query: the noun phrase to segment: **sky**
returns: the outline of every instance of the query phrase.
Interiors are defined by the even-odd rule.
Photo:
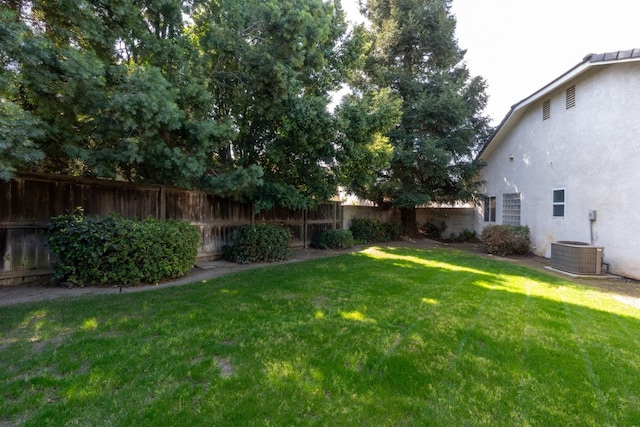
[[[466,50],[465,60],[472,75],[484,78],[488,85],[487,92],[489,99],[485,113],[491,117],[493,126],[500,123],[512,105],[527,97],[578,64],[588,53],[601,53],[640,48],[640,0],[452,0],[452,11],[457,20],[456,35],[459,47]],[[358,20],[357,0],[341,0],[349,20]]]

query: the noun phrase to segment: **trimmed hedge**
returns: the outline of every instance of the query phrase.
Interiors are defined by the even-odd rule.
[[[439,226],[431,222],[427,221],[422,225],[421,229],[426,237],[433,239],[440,239],[447,228],[445,221],[442,221]]]
[[[529,253],[531,244],[530,231],[528,226],[496,225],[492,225],[484,228],[481,234],[481,239],[485,245],[488,253],[501,256],[514,255],[524,255]]]
[[[395,222],[391,223],[385,223],[386,234],[388,241],[393,241],[398,240],[402,237],[404,232],[404,226],[400,223]]]
[[[347,249],[353,247],[355,244],[354,236],[350,230],[337,229],[335,230],[326,230],[312,240],[311,245],[312,247],[320,249]]]
[[[471,242],[479,240],[476,231],[465,228],[457,235],[455,233],[451,233],[449,240],[453,242]]]
[[[223,250],[225,258],[231,261],[243,264],[257,262],[269,262],[287,260],[291,254],[291,232],[287,229],[273,225],[265,224],[243,225],[235,231],[231,238],[231,244],[223,246]]]
[[[394,223],[389,224],[373,218],[353,218],[350,229],[355,240],[362,243],[369,243],[386,242],[399,239],[402,235],[403,229],[402,224]]]
[[[113,214],[106,216],[84,216],[83,210],[79,209],[73,214],[51,218],[47,228],[47,243],[53,258],[54,280],[67,280],[80,286],[101,284],[118,285],[134,285],[142,283],[156,283],[162,280],[183,276],[192,269],[196,261],[200,234],[198,228],[183,221],[169,220],[158,220],[150,217],[144,220],[132,219]]]

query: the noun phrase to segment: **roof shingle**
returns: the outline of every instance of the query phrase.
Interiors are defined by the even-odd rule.
[[[606,61],[620,60],[640,57],[640,49],[637,48],[633,49],[628,50],[611,52],[596,54],[589,54],[584,57],[583,61],[593,63],[597,62]]]

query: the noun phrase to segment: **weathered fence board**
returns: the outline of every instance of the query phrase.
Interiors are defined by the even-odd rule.
[[[33,174],[19,174],[15,179],[8,182],[0,181],[0,258],[0,285],[19,283],[50,271],[50,260],[43,231],[48,221],[52,217],[73,212],[76,207],[81,206],[87,214],[105,215],[113,212],[128,217],[145,218],[149,216],[164,219],[177,219],[187,221],[199,227],[202,237],[198,259],[204,261],[219,258],[224,245],[229,243],[234,230],[244,224],[261,223],[271,223],[290,228],[293,236],[292,247],[306,247],[315,234],[330,228],[340,228],[342,223],[341,207],[335,203],[326,204],[309,211],[294,211],[286,209],[274,209],[256,214],[252,205],[198,191],[190,191],[162,186],[146,186],[119,182],[53,175]]]
[[[87,214],[101,214],[117,213],[127,217],[145,218],[149,216],[162,219],[177,219],[190,222],[200,229],[202,240],[198,256],[199,261],[213,260],[220,257],[224,245],[229,243],[234,230],[244,224],[267,223],[283,226],[292,230],[292,247],[305,247],[324,230],[349,227],[352,219],[356,217],[375,217],[387,222],[400,221],[399,213],[396,209],[384,210],[373,207],[341,206],[337,203],[322,204],[313,209],[300,211],[278,208],[256,213],[252,205],[238,202],[200,191],[192,191],[162,186],[146,186],[119,182],[53,175],[33,174],[19,174],[16,179],[6,182],[0,180],[0,285],[23,283],[50,271],[50,260],[44,233],[48,220],[52,217],[73,212],[76,207],[81,206]],[[454,232],[458,233],[465,228],[473,229],[473,213],[471,208],[426,208],[418,210],[418,223],[427,221],[438,223],[445,221],[448,227],[444,235]]]

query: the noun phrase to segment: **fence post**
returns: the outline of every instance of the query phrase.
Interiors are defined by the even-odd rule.
[[[333,202],[333,217],[332,230],[335,230],[337,227],[337,202]]]
[[[158,197],[157,213],[156,218],[162,220],[166,219],[166,191],[165,186],[161,185]]]
[[[304,209],[303,212],[303,247],[304,249],[308,248],[307,235],[308,237],[308,219],[307,212],[308,214],[308,209]]]

